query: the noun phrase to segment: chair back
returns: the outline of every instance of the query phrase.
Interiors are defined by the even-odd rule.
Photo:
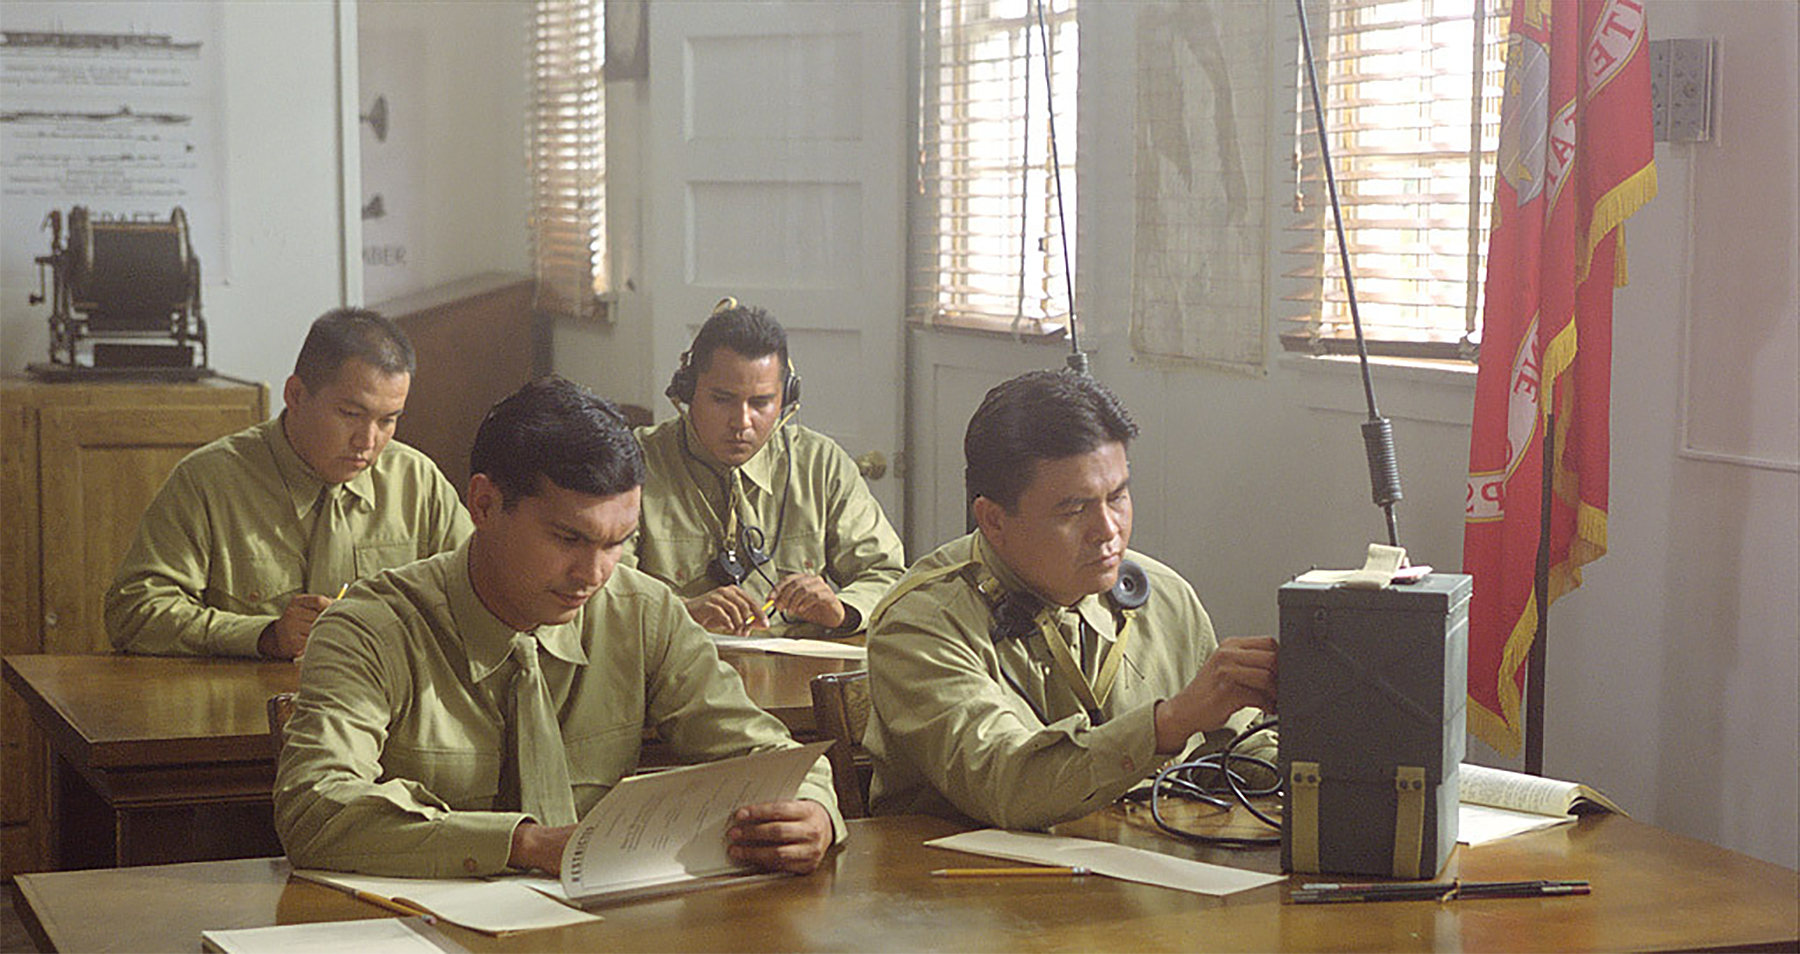
[[[822,736],[832,739],[834,743],[826,754],[833,773],[833,780],[841,814],[847,819],[866,817],[869,786],[872,773],[872,762],[862,744],[871,709],[867,671],[822,674],[813,678],[810,685],[816,728]]]
[[[284,692],[272,695],[267,701],[266,705],[269,733],[275,751],[278,755],[285,739],[285,728],[295,709],[295,692]]]

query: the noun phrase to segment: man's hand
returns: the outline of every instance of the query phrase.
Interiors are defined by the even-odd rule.
[[[1180,751],[1192,734],[1222,727],[1232,714],[1245,707],[1272,709],[1276,703],[1278,643],[1274,638],[1265,636],[1224,640],[1191,681],[1174,696],[1157,704],[1154,715],[1157,751],[1167,753]]]
[[[258,652],[265,657],[280,659],[296,659],[303,653],[312,628],[319,614],[333,602],[331,598],[321,595],[300,593],[291,597],[279,618],[263,630],[258,639]]]
[[[547,827],[528,820],[522,822],[513,830],[508,865],[515,868],[540,870],[559,877],[561,861],[565,845],[577,826]]]
[[[833,843],[834,832],[830,816],[823,806],[811,800],[790,800],[742,806],[734,815],[727,833],[730,857],[751,863],[765,869],[807,874],[816,869]]]
[[[729,635],[746,635],[753,628],[768,628],[768,623],[760,608],[749,594],[738,586],[733,585],[715,589],[684,601],[690,616],[704,628],[711,632]]]
[[[839,628],[846,619],[846,609],[830,586],[820,575],[812,573],[798,573],[783,577],[772,593],[775,607],[791,615],[829,629]]]

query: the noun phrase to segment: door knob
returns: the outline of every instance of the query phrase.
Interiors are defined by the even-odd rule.
[[[886,474],[888,466],[887,458],[879,450],[873,450],[854,459],[860,474],[867,480],[878,480]]]

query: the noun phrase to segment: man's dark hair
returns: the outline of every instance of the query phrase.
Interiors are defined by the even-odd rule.
[[[615,496],[644,484],[645,468],[640,447],[616,406],[577,384],[555,375],[530,382],[494,406],[479,427],[471,450],[470,473],[484,474],[498,486],[506,509],[541,491],[543,478],[566,490],[601,497]]]
[[[723,346],[748,359],[755,360],[772,353],[778,354],[784,376],[789,365],[787,336],[782,326],[761,307],[739,305],[715,312],[701,327],[690,348],[688,362],[697,375],[707,370],[714,352]]]
[[[965,482],[969,500],[984,496],[1011,512],[1034,476],[1038,461],[1059,459],[1085,454],[1111,441],[1127,446],[1139,429],[1115,394],[1093,378],[1068,371],[1033,371],[991,388],[968,424],[964,442]]]
[[[415,367],[414,350],[407,336],[393,321],[374,311],[356,308],[340,308],[326,312],[313,322],[297,358],[294,371],[310,392],[329,386],[345,362],[352,358],[360,359],[383,374],[412,374]]]

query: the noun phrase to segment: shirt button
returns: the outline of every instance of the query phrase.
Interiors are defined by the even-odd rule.
[[[467,872],[472,874],[477,872],[479,868],[477,860],[472,857],[466,857],[463,862],[463,866]]]
[[[1127,755],[1122,758],[1120,764],[1123,771],[1128,772],[1135,771],[1136,766],[1133,758]]]

